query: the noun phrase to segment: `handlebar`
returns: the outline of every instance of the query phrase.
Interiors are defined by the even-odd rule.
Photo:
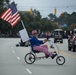
[[[46,38],[50,45],[52,43],[57,47],[58,53],[56,54],[59,54],[59,48],[52,40],[48,40],[51,38],[48,36],[46,36]]]

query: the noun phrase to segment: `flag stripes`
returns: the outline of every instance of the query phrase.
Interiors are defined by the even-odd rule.
[[[9,17],[11,14],[11,9],[10,8],[4,12],[1,17],[2,19],[7,20],[7,18],[5,17]],[[9,15],[7,14],[10,13]],[[7,16],[7,15],[8,15],[9,16]]]
[[[15,3],[11,3],[10,7],[2,14],[0,18],[2,18],[2,19],[7,21],[14,27],[20,20],[21,19],[16,7],[16,4]]]

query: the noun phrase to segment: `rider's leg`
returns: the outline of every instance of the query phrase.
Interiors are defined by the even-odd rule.
[[[48,46],[45,44],[40,46],[45,47],[48,51]]]
[[[41,52],[44,52],[47,59],[49,56],[50,56],[53,60],[56,55],[57,57],[57,54],[52,54],[52,53],[48,51],[47,47],[41,46],[34,46],[33,49]]]
[[[52,56],[52,53],[48,51],[48,47],[45,45],[41,45],[43,46],[34,46],[33,49],[38,51],[46,53],[45,54],[45,55],[49,55]]]

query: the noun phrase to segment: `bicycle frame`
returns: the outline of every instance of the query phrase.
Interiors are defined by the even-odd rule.
[[[52,41],[48,39],[49,44],[51,45],[51,42],[57,47],[58,53],[56,52],[58,56],[59,54],[59,47]],[[56,51],[55,48],[54,51]]]

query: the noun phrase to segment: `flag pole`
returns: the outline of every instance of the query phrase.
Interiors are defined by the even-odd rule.
[[[25,34],[27,38],[26,37],[28,43],[29,38],[29,35],[26,29],[22,20],[21,21],[22,25],[24,29],[25,29],[23,33],[25,33]],[[21,35],[25,37],[22,33]],[[22,39],[22,38],[21,37],[21,39]],[[24,40],[24,39],[23,38],[23,40]]]
[[[21,20],[22,25],[25,30],[25,27],[23,21]]]
[[[26,29],[22,20],[21,20],[22,25],[24,29]],[[26,31],[28,31],[26,30]],[[28,33],[28,32],[27,33]]]

